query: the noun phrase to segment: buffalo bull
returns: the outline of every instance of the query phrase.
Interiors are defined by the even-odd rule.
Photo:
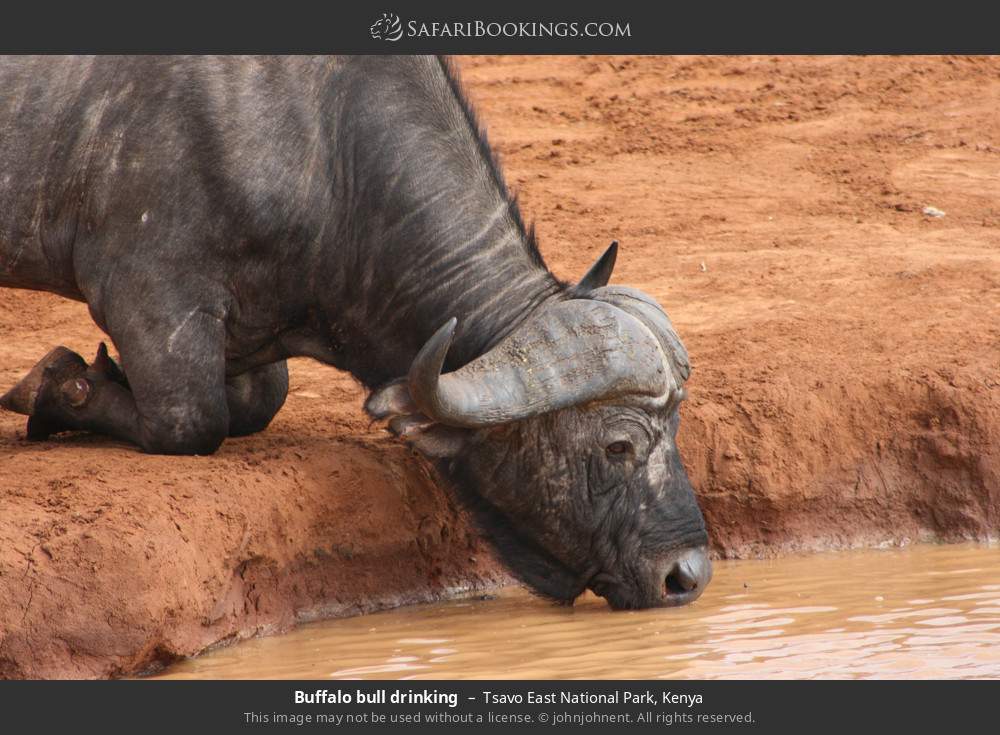
[[[2,58],[0,67],[0,286],[46,290],[87,303],[92,317],[116,345],[119,363],[102,347],[91,364],[69,349],[55,348],[0,403],[29,416],[28,437],[36,440],[67,429],[100,432],[156,453],[211,453],[228,437],[264,429],[286,399],[288,357],[307,356],[350,372],[371,391],[365,409],[430,459],[459,498],[468,505],[513,573],[543,596],[569,603],[588,587],[617,607],[676,605],[696,599],[710,579],[705,527],[675,443],[689,360],[665,312],[651,297],[631,288],[607,285],[617,252],[614,244],[577,284],[561,283],[546,267],[448,63],[436,57],[54,58]]]

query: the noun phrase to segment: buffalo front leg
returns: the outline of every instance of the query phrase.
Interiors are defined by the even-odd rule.
[[[27,439],[36,441],[43,440],[56,433],[79,429],[83,414],[68,409],[79,408],[94,398],[104,405],[91,412],[88,429],[134,442],[135,428],[128,425],[134,413],[134,404],[124,372],[109,355],[105,344],[101,342],[95,360],[89,365],[76,353],[64,347],[57,347],[42,359],[22,381],[0,399],[0,406],[29,416],[27,427]],[[286,361],[262,366],[226,379],[226,395],[229,412],[228,436],[235,437],[256,433],[266,428],[285,402],[288,390],[288,373]]]
[[[124,372],[111,360],[103,346],[90,366],[79,355],[62,347],[50,352],[32,372],[0,401],[1,406],[29,414],[28,438],[41,439],[57,431],[76,430],[96,432],[138,445],[146,452],[164,454],[208,454],[214,452],[229,433],[230,425],[223,347],[224,332],[221,320],[195,308],[176,323],[131,313],[118,330],[112,322],[109,331],[120,348]]]

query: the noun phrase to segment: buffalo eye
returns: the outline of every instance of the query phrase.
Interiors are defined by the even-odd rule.
[[[605,450],[607,455],[612,458],[621,458],[632,452],[632,444],[627,441],[616,441],[606,446]]]

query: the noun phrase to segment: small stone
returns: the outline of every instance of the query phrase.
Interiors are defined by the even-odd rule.
[[[925,206],[922,211],[924,215],[931,217],[937,218],[944,217],[946,213],[938,208],[931,206]]]

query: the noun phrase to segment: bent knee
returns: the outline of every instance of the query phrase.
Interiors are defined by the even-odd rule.
[[[265,406],[258,410],[245,411],[238,414],[234,410],[228,429],[228,435],[232,437],[239,437],[257,433],[266,429],[280,408],[280,404],[276,406]]]
[[[230,421],[228,430],[229,436],[242,436],[259,432],[265,429],[285,403],[288,391],[288,374],[285,362],[267,366],[252,374],[245,374],[232,379],[227,385],[227,395]]]

